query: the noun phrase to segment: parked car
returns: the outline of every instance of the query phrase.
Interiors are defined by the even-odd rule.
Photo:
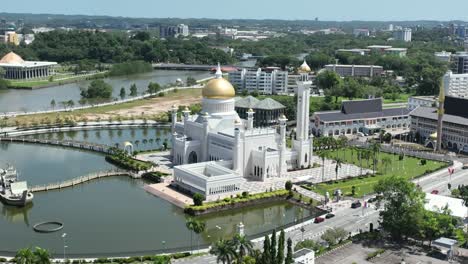
[[[325,218],[321,217],[316,217],[314,221],[314,223],[320,223],[325,221]]]
[[[324,217],[327,219],[329,219],[335,217],[335,215],[331,213],[329,213]]]
[[[439,192],[438,190],[435,190],[431,191],[431,195],[432,194],[436,195],[440,193]]]
[[[351,204],[351,208],[353,208],[353,209],[361,207],[362,205],[360,201],[356,201]]]
[[[363,137],[366,135],[364,133],[360,132],[358,132],[357,135],[359,137]]]
[[[368,199],[368,203],[372,203],[377,201],[378,200],[377,197],[373,197],[373,198]]]
[[[462,168],[464,170],[468,169],[468,164],[464,164]]]

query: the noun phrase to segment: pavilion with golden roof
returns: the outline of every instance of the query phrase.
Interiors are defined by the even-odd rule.
[[[4,78],[9,79],[21,80],[22,79],[29,79],[42,78],[47,77],[54,74],[54,66],[58,64],[55,62],[33,61],[27,61],[23,60],[20,56],[13,52],[10,52],[2,57],[0,60],[0,68],[3,68],[5,72]]]

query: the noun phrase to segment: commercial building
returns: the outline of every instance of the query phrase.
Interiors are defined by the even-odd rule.
[[[357,48],[353,49],[339,49],[335,52],[338,54],[339,53],[348,53],[356,55],[360,55],[362,56],[367,55],[369,54],[371,50],[369,49],[362,49]]]
[[[228,76],[229,80],[238,92],[247,91],[248,93],[255,92],[268,95],[275,94],[292,94],[297,92],[297,79],[301,76],[296,74],[291,74],[287,71],[283,71],[275,67],[270,67],[263,69],[260,68],[256,70],[243,69],[238,71],[231,71]],[[314,83],[315,76],[309,73],[309,79]],[[316,86],[312,85],[311,89],[316,94]]]
[[[166,38],[173,37],[184,36],[185,37],[189,35],[189,30],[188,26],[183,24],[180,24],[176,26],[161,26],[160,29],[160,38]]]
[[[370,32],[369,29],[354,29],[353,31],[353,35],[356,37],[368,37],[370,36]]]
[[[370,65],[346,65],[332,64],[328,64],[330,65],[325,65],[325,69],[331,71],[335,72],[341,76],[344,77],[368,77],[381,76],[383,73],[383,68],[382,66]]]
[[[8,31],[4,33],[4,38],[3,38],[5,43],[8,44],[16,46],[18,46],[20,42],[19,36],[16,32],[12,31]]]
[[[392,48],[392,46],[386,45],[371,45],[366,47],[368,48],[366,49],[370,49],[372,53],[379,53],[383,54],[386,49]]]
[[[294,264],[314,264],[315,262],[315,252],[312,250],[307,248],[303,248],[293,253],[293,256]]]
[[[291,150],[286,144],[286,125],[287,119],[283,114],[279,119],[279,127],[255,128],[254,123],[255,112],[251,109],[247,112],[247,120],[241,119],[235,110],[235,89],[227,80],[223,79],[219,65],[215,79],[209,81],[203,89],[202,114],[190,116],[190,110],[183,111],[183,119],[180,123],[177,119],[177,112],[178,108],[174,106],[172,110],[172,145],[171,154],[174,166],[174,180],[173,184],[179,188],[192,193],[199,193],[205,196],[207,200],[214,200],[241,192],[240,184],[248,179],[256,181],[265,181],[277,178],[283,178],[288,170],[308,167],[312,165],[313,145],[312,138],[309,138],[309,121],[310,88],[311,82],[307,79],[311,68],[302,67],[298,68],[301,78],[297,80],[299,88],[298,93],[296,139]]]
[[[442,51],[440,52],[435,52],[434,55],[439,61],[446,62],[450,62],[452,54],[451,52]]]
[[[437,97],[431,96],[413,96],[408,99],[408,108],[409,110],[413,110],[417,108],[418,107],[433,107],[437,106]]]
[[[452,26],[452,34],[456,35],[459,38],[464,39],[468,36],[467,32],[468,28],[466,25],[459,25],[455,24],[453,25]]]
[[[407,48],[392,48],[394,47],[386,49],[384,51],[385,54],[394,55],[401,57],[406,57],[407,53]]]
[[[235,109],[241,119],[247,119],[249,111],[252,110],[255,112],[254,127],[267,127],[272,126],[278,124],[278,121],[284,113],[286,107],[278,102],[270,98],[260,100],[252,96],[248,96],[244,98],[238,97],[235,98]]]
[[[455,97],[468,98],[468,73],[462,74],[453,74],[453,72],[452,71],[448,71],[443,77],[444,89],[445,95]]]
[[[466,111],[468,104],[468,99],[464,98],[459,98],[447,96],[444,101],[444,114],[442,120],[442,134],[441,143],[443,148],[449,149],[458,152],[463,152],[468,153],[468,111]],[[411,131],[414,136],[419,139],[420,143],[424,143],[428,147],[435,148],[437,138],[438,116],[438,109],[429,107],[419,107],[410,113],[411,119]]]
[[[394,31],[393,36],[395,40],[407,42],[411,42],[412,38],[412,30],[409,28],[402,28],[404,29],[399,29],[401,30]]]
[[[457,74],[461,74],[468,73],[468,52],[456,52],[458,53],[452,55],[452,69],[453,73]]]
[[[54,70],[53,66],[58,64],[55,62],[25,61],[21,57],[14,53],[10,52],[3,57],[0,61],[0,68],[3,68],[5,71],[5,79],[29,79],[47,77],[54,74]]]
[[[341,110],[337,111],[333,111],[315,112],[313,116],[312,133],[316,136],[336,136],[344,135],[348,136],[357,134],[359,132],[370,135],[379,132],[381,129],[393,134],[403,133],[409,130],[410,121],[408,115],[410,110],[406,108],[396,108],[382,109],[382,98],[373,99],[346,101],[342,102]]]

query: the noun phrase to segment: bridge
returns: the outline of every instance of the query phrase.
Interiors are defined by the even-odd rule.
[[[216,69],[217,65],[204,65],[186,64],[164,63],[158,63],[156,64],[152,64],[152,65],[154,69],[167,70],[184,70],[203,71],[212,71]],[[240,68],[238,66],[228,65],[221,65],[221,67],[223,71],[236,70]],[[250,68],[248,67],[240,67],[243,68]]]
[[[94,180],[107,177],[120,176],[128,176],[134,178],[140,178],[140,175],[129,171],[123,170],[111,170],[107,171],[104,171],[93,173],[83,176],[68,180],[61,182],[53,183],[42,185],[35,186],[29,189],[32,193],[43,192],[67,188],[71,187],[88,182]]]
[[[67,140],[63,141],[57,140],[39,139],[19,137],[0,137],[0,142],[10,142],[25,143],[38,144],[58,146],[73,148],[92,151],[107,154],[112,154],[112,147],[107,145],[87,142]]]

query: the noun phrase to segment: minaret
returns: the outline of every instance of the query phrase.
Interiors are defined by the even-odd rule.
[[[297,116],[296,120],[297,124],[296,129],[296,139],[294,143],[294,148],[298,153],[298,167],[303,168],[308,167],[310,163],[310,145],[311,143],[309,139],[309,127],[310,119],[309,115],[310,107],[310,88],[312,83],[309,79],[309,74],[311,71],[310,67],[307,64],[305,60],[304,63],[297,69],[300,75],[296,82],[298,87],[297,90],[298,101],[297,102]]]
[[[442,142],[443,122],[444,111],[445,94],[445,90],[444,83],[442,80],[439,93],[439,99],[438,116],[437,135],[437,140],[436,144],[437,144],[436,150],[441,152],[442,148]]]
[[[282,115],[281,115],[279,119],[280,129],[280,136],[278,144],[279,154],[279,166],[278,177],[282,177],[283,173],[287,173],[287,169],[285,161],[285,157],[284,157],[286,149],[286,124],[287,120],[288,120],[284,114]]]
[[[242,153],[241,146],[241,133],[239,128],[235,128],[234,132],[235,134],[234,144],[233,149],[233,171],[239,173],[242,167],[242,163],[241,154]]]
[[[247,121],[247,130],[252,130],[254,126],[254,115],[255,113],[251,107],[247,112],[248,116]]]
[[[173,161],[175,165],[176,163],[174,150],[175,148],[175,140],[177,135],[175,127],[176,126],[177,118],[177,113],[178,107],[177,109],[176,105],[173,105],[171,109],[171,114],[172,122],[171,131],[172,135],[171,140],[172,147],[171,148],[171,156],[173,157]]]
[[[209,120],[210,116],[206,111],[203,115],[203,136],[201,144],[202,148],[202,161],[208,161],[209,157],[208,152],[208,143],[209,125]]]

